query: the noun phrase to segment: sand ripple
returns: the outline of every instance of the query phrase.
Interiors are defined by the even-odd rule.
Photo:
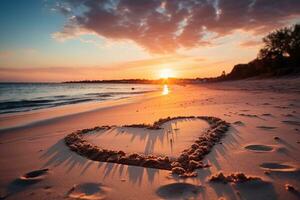
[[[98,183],[94,183],[90,182],[91,183],[85,183],[77,185],[73,187],[72,187],[68,193],[68,197],[71,198],[77,199],[94,200],[98,200],[105,199],[106,197],[107,192],[111,189]]]

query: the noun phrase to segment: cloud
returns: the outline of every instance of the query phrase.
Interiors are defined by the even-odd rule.
[[[253,40],[249,40],[247,41],[242,42],[241,41],[240,46],[245,47],[256,47],[262,45],[262,41]]]
[[[215,38],[231,34],[235,31],[240,30],[251,32],[253,34],[265,34],[273,29],[286,25],[288,20],[294,19],[300,16],[300,0],[234,0],[100,0],[65,0],[62,5],[68,8],[68,14],[72,15],[68,20],[63,29],[53,35],[57,39],[67,39],[88,33],[96,34],[105,38],[113,40],[130,40],[135,42],[150,52],[159,54],[176,52],[180,48],[192,48],[212,44],[213,38],[207,37],[213,34]],[[67,13],[65,9],[61,13]],[[77,9],[77,13],[72,11]]]
[[[61,13],[62,13],[62,14],[67,16],[71,14],[72,12],[71,8],[66,5],[68,4],[63,4],[59,2],[56,2],[54,6],[53,6],[51,10],[53,11],[57,11]]]
[[[91,35],[96,34],[91,31],[92,30],[88,31],[87,29],[81,27],[81,26],[77,21],[76,17],[74,16],[72,16],[68,18],[68,23],[64,25],[64,27],[62,31],[56,32],[52,34],[52,38],[53,38],[61,42],[63,42],[66,40],[74,38],[86,34]]]

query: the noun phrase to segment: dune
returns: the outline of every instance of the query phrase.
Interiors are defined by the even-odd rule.
[[[289,79],[286,85],[286,79],[252,80],[181,86],[171,85],[169,95],[158,92],[144,94],[137,97],[112,102],[98,103],[85,103],[53,109],[44,109],[37,111],[7,115],[0,115],[0,153],[1,157],[0,198],[5,199],[141,199],[147,200],[154,199],[287,199],[295,200],[299,199],[298,192],[292,192],[288,184],[298,191],[300,187],[300,146],[297,142],[300,138],[298,120],[300,116],[300,94],[288,88],[300,87],[298,79]],[[65,140],[71,133],[83,133],[80,141],[106,150],[117,151],[119,155],[130,155],[135,162],[138,154],[152,158],[144,165],[133,165],[119,162],[119,157],[115,155],[103,160],[87,157],[86,145],[83,149],[78,143],[65,144]],[[232,122],[231,126],[219,138],[217,125],[199,118],[172,120],[153,127],[158,119],[175,118],[179,116],[211,116],[223,122]],[[247,177],[255,177],[257,180],[232,182],[226,184],[208,181],[210,177],[221,171],[225,177],[242,172]],[[161,162],[167,162],[166,157],[170,160],[180,158],[179,163],[172,163],[171,168],[149,167]],[[189,174],[180,177],[171,170],[179,172],[183,170]],[[208,148],[199,150],[200,142]],[[270,89],[275,84],[280,90]],[[270,129],[259,126],[277,127]],[[186,171],[186,166],[194,168]],[[293,117],[285,115],[292,112]],[[201,168],[194,161],[201,163]],[[110,127],[103,130],[99,127]]]

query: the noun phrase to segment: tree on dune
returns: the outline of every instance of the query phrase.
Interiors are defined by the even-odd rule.
[[[272,32],[265,37],[263,38],[264,46],[260,51],[258,57],[260,59],[280,59],[285,57],[289,57],[293,59],[299,60],[300,54],[300,24],[296,24],[296,25],[279,29]]]
[[[267,77],[289,75],[300,74],[300,24],[297,24],[290,27],[281,28],[270,33],[263,38],[264,47],[259,51],[257,58],[253,60],[246,64],[239,64],[235,65],[230,73],[224,77],[225,76],[220,76],[215,80],[227,80],[240,79],[252,77],[257,76]]]

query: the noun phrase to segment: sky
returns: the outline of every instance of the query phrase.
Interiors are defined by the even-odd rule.
[[[224,69],[228,74],[235,64],[248,62],[254,59],[262,45],[262,38],[272,30],[300,22],[300,0],[160,0],[25,0],[0,0],[0,82],[55,82],[75,80],[116,79],[136,78],[157,79],[161,77],[163,71],[170,71],[172,76],[180,78],[212,77],[220,75]]]

